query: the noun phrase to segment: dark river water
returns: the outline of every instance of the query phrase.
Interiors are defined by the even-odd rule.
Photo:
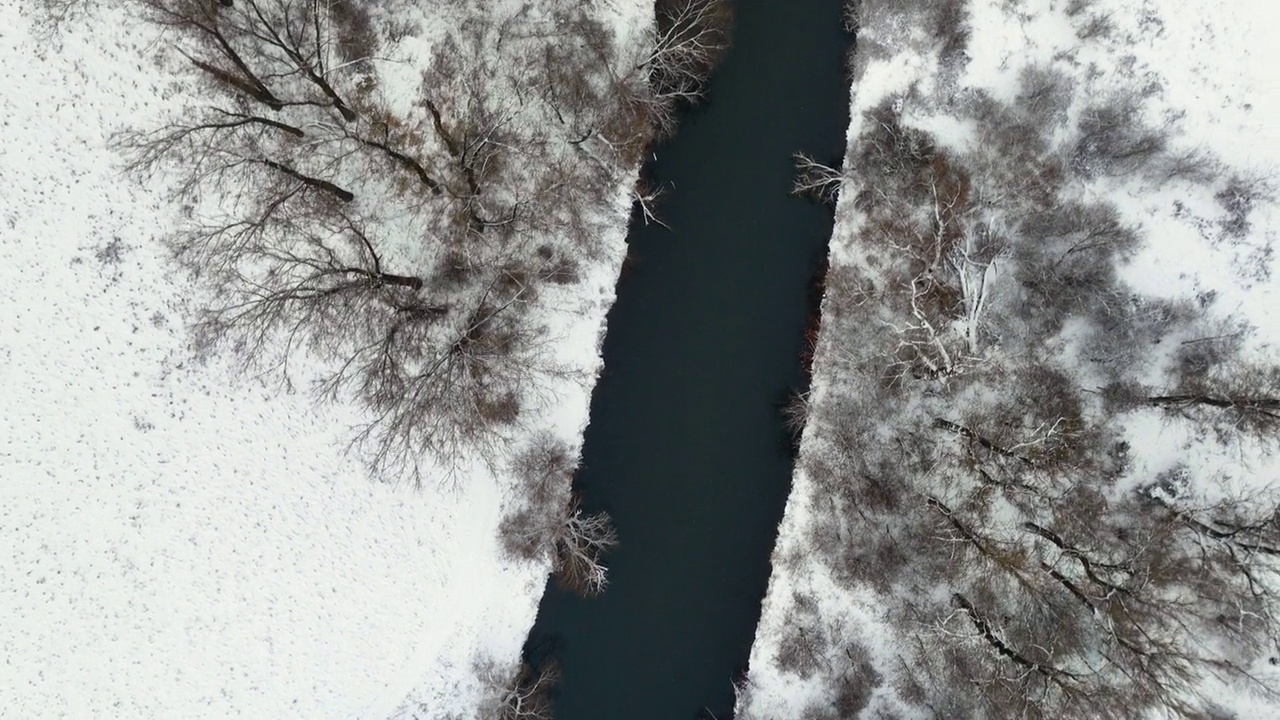
[[[589,509],[606,509],[615,521],[622,545],[609,557],[610,585],[601,597],[585,600],[549,588],[527,647],[532,660],[554,651],[564,673],[556,702],[556,720],[690,720],[707,712],[726,720],[734,704],[731,683],[745,668],[770,570],[769,559],[789,488],[792,457],[778,408],[800,384],[802,339],[810,309],[807,289],[824,256],[832,225],[829,210],[789,196],[793,151],[804,150],[830,162],[842,156],[849,107],[843,60],[850,40],[841,29],[841,0],[738,0],[733,48],[713,79],[706,104],[686,114],[676,139],[658,149],[649,174],[671,188],[660,214],[672,229],[634,224],[629,239],[632,261],[621,277],[604,347],[605,372],[594,392],[579,483]]]

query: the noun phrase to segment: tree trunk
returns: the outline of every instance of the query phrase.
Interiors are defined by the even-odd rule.
[[[273,110],[278,111],[283,108],[283,103],[261,84],[239,77],[216,66],[196,59],[191,58],[191,62],[198,68],[209,74],[219,81],[236,88],[253,98],[266,105]]]
[[[349,191],[335,184],[325,180],[305,175],[283,164],[268,159],[264,159],[259,162],[313,188],[329,193],[345,203],[354,200],[354,195]]]
[[[235,50],[222,32],[216,27],[194,22],[194,26],[212,37],[217,45],[221,48],[223,55],[235,65],[242,75],[241,83],[232,83],[248,92],[252,96],[277,111],[283,107],[283,103],[270,91],[266,85],[253,71],[242,57]],[[203,69],[208,70],[214,66],[192,59]],[[214,68],[211,72],[220,73],[229,77],[235,77],[223,70]]]
[[[433,195],[441,195],[443,190],[439,183],[432,178],[417,160],[382,143],[358,137],[359,142],[382,151],[398,163],[416,174],[424,185],[429,188]]]
[[[379,281],[386,284],[409,288],[415,291],[421,290],[423,283],[422,279],[414,276],[408,276],[386,273],[379,273],[374,275]]]
[[[1280,398],[1257,396],[1216,397],[1202,394],[1183,394],[1146,397],[1146,403],[1156,406],[1203,405],[1223,409],[1232,409],[1246,413],[1256,413],[1280,419]]]

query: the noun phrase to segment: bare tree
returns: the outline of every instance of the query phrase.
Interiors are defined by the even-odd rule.
[[[712,70],[727,50],[732,22],[732,8],[728,3],[709,0],[664,0],[658,4],[657,13],[656,41],[652,43],[653,49],[642,65],[651,71],[657,94],[675,93],[690,100],[696,99]]]
[[[477,672],[489,693],[487,713],[498,720],[552,720],[551,691],[559,681],[559,667],[552,662],[547,662],[537,669],[526,663],[519,663],[512,673],[503,673],[492,662],[478,663]]]
[[[499,529],[500,538],[506,552],[513,557],[530,560],[549,561],[559,583],[565,588],[586,596],[596,595],[605,589],[607,580],[603,557],[617,545],[617,538],[608,515],[603,512],[589,514],[581,509],[580,501],[571,491],[576,464],[564,442],[548,434],[539,434],[516,455],[511,470],[519,484],[516,507],[505,517]]]
[[[290,106],[333,107],[346,122],[356,120],[356,113],[331,82],[335,35],[329,25],[335,20],[350,20],[355,15],[330,12],[330,4],[307,0],[244,0],[211,2],[207,0],[139,0],[152,22],[181,33],[189,44],[190,50],[178,49],[188,60],[214,82],[234,89],[277,111]]]
[[[319,170],[349,170],[366,191],[373,188],[365,177],[376,158],[387,158],[417,176],[421,167],[406,154],[382,142],[360,141],[361,155],[343,149],[352,131],[320,137],[302,153],[291,145],[304,131],[268,118],[218,111],[214,121],[192,122],[130,139],[139,169],[180,153],[189,165],[181,193],[190,197],[209,186],[235,186],[244,195],[230,215],[216,215],[171,239],[176,258],[211,282],[212,302],[200,319],[197,334],[205,348],[230,346],[251,366],[287,371],[289,359],[302,350],[337,364],[319,379],[322,392],[334,396],[350,390],[374,411],[374,419],[358,436],[379,474],[417,478],[421,454],[432,449],[445,458],[457,458],[467,447],[485,447],[516,422],[523,391],[548,364],[537,361],[542,329],[519,320],[543,277],[544,258],[522,261],[516,248],[486,255],[475,281],[465,288],[441,287],[424,262],[432,254],[429,245],[408,256],[393,230],[366,216],[371,204],[349,209],[356,194],[319,174]]]
[[[1182,418],[1202,428],[1212,429],[1221,441],[1228,442],[1234,437],[1245,436],[1260,440],[1269,445],[1280,441],[1280,367],[1242,362],[1235,360],[1211,368],[1204,372],[1186,373],[1179,377],[1174,387],[1161,390],[1150,388],[1117,388],[1127,394],[1130,401],[1154,407]]]
[[[1085,716],[1122,719],[1153,707],[1184,716],[1205,705],[1196,688],[1204,675],[1251,679],[1242,658],[1269,651],[1274,633],[1276,504],[1236,498],[1205,508],[1185,506],[1181,500],[1148,489],[1099,514],[1080,517],[1081,510],[1107,507],[1099,498],[1086,499],[1075,490],[1063,504],[1034,513],[1023,504],[1024,521],[1003,527],[932,497],[926,503],[937,517],[937,532],[950,546],[948,566],[955,574],[948,603],[913,603],[906,611],[926,628],[916,661],[975,689],[989,713],[1015,712],[1028,717]],[[1203,641],[1205,637],[1229,638],[1231,650]],[[938,657],[938,642],[965,659]]]
[[[644,44],[647,53],[635,63],[635,69],[648,73],[652,123],[656,125],[659,136],[667,136],[674,131],[677,111],[681,105],[693,104],[700,100],[710,73],[728,50],[733,19],[731,4],[725,0],[661,0],[657,5],[657,19],[652,40]]]
[[[900,126],[896,117],[886,113],[873,133],[874,139],[862,163],[901,189],[904,201],[882,203],[870,217],[864,235],[892,265],[880,295],[901,312],[879,320],[893,344],[885,352],[890,359],[884,377],[899,381],[908,377],[940,379],[961,375],[981,361],[980,332],[987,305],[987,280],[998,252],[990,229],[972,223],[970,178],[944,152],[914,138],[915,132]]]
[[[796,153],[793,157],[796,167],[796,175],[793,185],[793,194],[810,197],[827,205],[834,206],[843,178],[842,173],[837,169],[819,162],[805,153]]]
[[[505,519],[500,529],[500,534],[508,552],[519,557],[536,558],[550,557],[552,571],[558,583],[566,589],[585,596],[594,596],[603,591],[607,584],[607,571],[602,558],[617,545],[617,538],[608,515],[603,513],[588,514],[582,511],[576,497],[556,513],[542,514],[535,508],[523,508]]]
[[[560,521],[557,541],[555,570],[557,579],[566,588],[585,596],[592,596],[601,593],[607,584],[607,571],[602,561],[602,557],[617,546],[617,537],[608,514],[603,512],[589,514],[583,511],[576,499],[570,503]]]
[[[347,0],[135,0],[207,86],[218,90],[210,106],[190,109],[156,130],[126,132],[117,139],[135,173],[164,179],[193,221],[168,240],[177,262],[205,281],[209,299],[196,324],[200,350],[230,348],[244,367],[279,372],[290,383],[300,354],[320,363],[308,373],[323,398],[354,397],[371,412],[354,441],[378,476],[420,482],[425,457],[446,468],[469,458],[492,462],[523,425],[522,408],[543,398],[548,381],[566,376],[547,349],[548,330],[532,313],[544,285],[576,282],[576,257],[596,255],[622,167],[603,131],[627,105],[613,90],[619,62],[607,33],[579,13],[540,15],[529,8],[504,16],[476,13],[445,37],[423,79],[417,114],[394,109],[369,66],[381,42],[365,9]],[[583,515],[560,516],[566,495],[554,512],[584,538],[599,529]],[[578,77],[579,89],[551,88],[550,79]],[[548,47],[582,47],[582,52],[550,51]]]

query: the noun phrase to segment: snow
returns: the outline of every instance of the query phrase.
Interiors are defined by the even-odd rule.
[[[1171,122],[1178,148],[1206,150],[1240,174],[1274,178],[1280,163],[1280,126],[1273,121],[1280,109],[1280,79],[1270,70],[1280,64],[1280,49],[1264,29],[1280,15],[1274,4],[1253,0],[1197,0],[1179,4],[1175,12],[1154,1],[1112,0],[1094,3],[1081,15],[1105,17],[1113,27],[1112,36],[1081,47],[1059,3],[1043,0],[1022,4],[1023,19],[1011,22],[998,2],[973,2],[971,25],[975,30],[967,72],[969,84],[1012,91],[1013,69],[1030,61],[1056,61],[1090,77],[1093,86],[1104,89],[1111,83],[1149,82],[1154,88],[1147,115]],[[1247,247],[1222,247],[1211,238],[1193,237],[1188,223],[1176,221],[1171,197],[1158,197],[1158,206],[1130,208],[1150,228],[1182,236],[1149,244],[1131,264],[1124,279],[1142,293],[1165,297],[1189,296],[1208,287],[1221,293],[1220,307],[1264,330],[1263,335],[1280,339],[1280,319],[1267,311],[1280,305],[1276,282],[1251,281],[1247,274],[1258,267],[1260,252],[1275,239],[1277,205],[1268,202],[1255,211],[1254,225],[1261,229]]]
[[[1147,115],[1170,129],[1174,148],[1205,151],[1242,177],[1260,178],[1272,191],[1280,168],[1280,125],[1274,121],[1280,102],[1280,48],[1269,32],[1280,11],[1264,0],[1200,0],[1174,4],[1148,0],[1094,0],[1076,18],[1067,16],[1068,2],[1057,0],[970,0],[968,63],[958,79],[939,69],[936,49],[915,29],[913,17],[876,15],[868,8],[902,6],[907,3],[864,2],[851,99],[850,144],[860,135],[864,111],[914,87],[926,97],[943,82],[986,89],[997,97],[1012,98],[1020,68],[1032,63],[1051,63],[1082,84],[1076,99],[1099,96],[1113,88],[1149,84]],[[807,678],[781,668],[777,658],[784,641],[803,631],[830,639],[830,648],[861,645],[879,668],[895,667],[902,655],[886,617],[892,599],[836,581],[814,552],[815,535],[831,512],[823,492],[799,463],[773,557],[773,571],[745,681],[739,686],[738,718],[761,720],[801,717],[814,704],[830,706],[832,679],[851,670],[843,659]],[[1130,183],[1103,181],[1088,190],[1117,202],[1128,221],[1141,227],[1150,241],[1122,267],[1122,279],[1141,295],[1174,299],[1214,293],[1213,315],[1245,322],[1256,329],[1248,341],[1253,358],[1274,363],[1280,338],[1280,282],[1269,266],[1280,210],[1273,193],[1253,209],[1251,232],[1239,239],[1220,233],[1212,194],[1186,184],[1157,191]],[[1192,458],[1197,469],[1220,469],[1225,487],[1252,488],[1269,485],[1280,475],[1280,460],[1248,445],[1227,450],[1151,414],[1137,414],[1127,429],[1134,447],[1146,450],[1135,458],[1135,476],[1166,470],[1172,457]],[[842,267],[867,266],[853,244],[862,218],[847,195],[839,200],[830,256],[833,275]],[[910,123],[933,134],[946,147],[972,147],[973,130],[941,108],[907,108]],[[819,343],[809,404],[820,408],[849,368],[837,345]],[[1211,693],[1241,718],[1280,718],[1280,706],[1229,685]],[[1081,44],[1075,32],[1093,16],[1107,18],[1112,34]],[[894,700],[891,681],[876,687],[871,707],[912,716]],[[801,444],[801,460],[823,450],[808,432]],[[1207,498],[1222,488],[1201,488]],[[1071,339],[1057,338],[1070,353]],[[845,170],[856,183],[857,167]]]
[[[0,714],[13,717],[290,718],[468,717],[481,702],[473,664],[486,659],[510,667],[531,625],[549,568],[503,559],[495,533],[510,491],[501,473],[483,468],[419,490],[371,482],[360,462],[342,453],[352,427],[363,420],[358,409],[284,391],[274,383],[235,376],[222,363],[190,364],[183,316],[190,280],[170,272],[157,238],[178,221],[177,210],[121,175],[107,140],[116,129],[154,125],[188,88],[148,59],[155,37],[116,6],[100,7],[90,23],[70,26],[55,43],[36,36],[19,2],[0,2],[0,175],[5,193],[0,218],[0,481],[0,622]],[[620,178],[609,255],[584,268],[584,280],[547,321],[558,330],[557,356],[587,379],[557,386],[544,422],[577,448],[586,420],[591,383],[599,369],[598,346],[622,256],[630,178]],[[604,17],[627,33],[649,21],[644,2],[613,4]]]

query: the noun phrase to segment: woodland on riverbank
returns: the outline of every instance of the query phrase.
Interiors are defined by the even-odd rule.
[[[1280,494],[1250,468],[1265,466],[1280,441],[1280,368],[1251,325],[1215,304],[1215,292],[1161,298],[1135,289],[1126,275],[1141,250],[1173,241],[1157,217],[1135,220],[1123,198],[1175,204],[1175,217],[1225,253],[1263,235],[1253,212],[1274,200],[1269,177],[1234,167],[1178,136],[1176,118],[1161,121],[1148,111],[1161,88],[1110,74],[1092,51],[1119,35],[1106,12],[1085,1],[1039,9],[1074,30],[1074,48],[1047,60],[1011,58],[990,87],[965,76],[970,57],[970,13],[985,3],[864,0],[849,5],[856,117],[841,169],[800,155],[797,191],[836,204],[837,222],[816,350],[814,388],[791,411],[804,426],[796,488],[775,559],[776,573],[750,676],[741,684],[740,716],[763,719],[798,713],[807,718],[1131,718],[1159,712],[1186,718],[1216,717],[1215,682],[1274,697],[1276,686],[1258,675],[1280,638]],[[895,86],[891,62],[914,51],[926,70]],[[1240,263],[1241,283],[1267,282],[1269,254]],[[760,685],[791,688],[791,697],[765,696]],[[1139,428],[1165,427],[1164,438]]]

